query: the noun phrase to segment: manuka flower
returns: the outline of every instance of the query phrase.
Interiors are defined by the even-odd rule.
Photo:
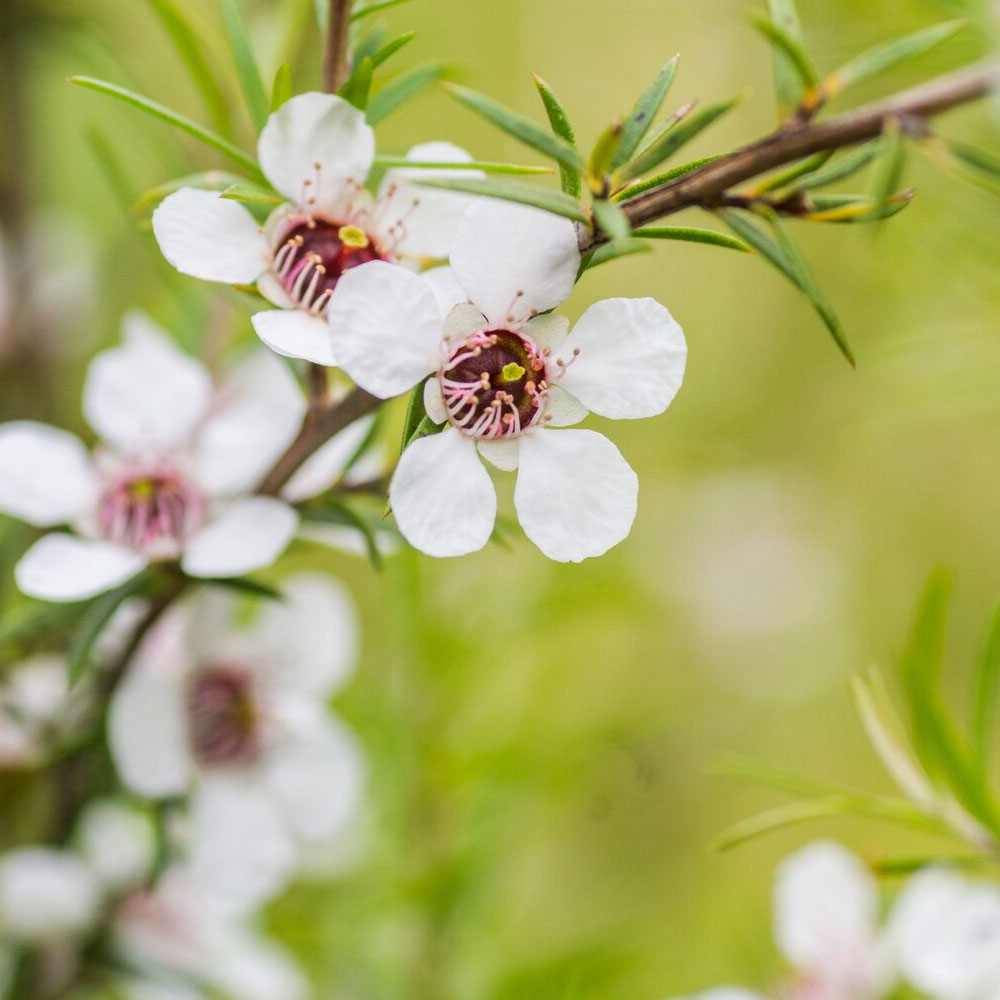
[[[354,608],[345,592],[326,577],[300,575],[283,583],[284,600],[260,604],[251,623],[238,624],[239,612],[248,610],[226,593],[204,593],[174,607],[145,640],[110,706],[109,732],[112,755],[123,782],[131,791],[152,799],[191,795],[188,862],[197,879],[240,910],[260,902],[282,888],[302,859],[302,851],[328,841],[355,817],[362,786],[362,758],[352,735],[325,707],[326,700],[346,679],[357,653]]]
[[[24,593],[52,601],[81,600],[119,585],[154,560],[179,560],[184,573],[196,577],[235,577],[269,565],[283,552],[299,525],[298,514],[287,500],[250,494],[297,433],[307,404],[291,376],[271,353],[260,350],[247,359],[217,388],[202,365],[176,348],[162,331],[136,313],[124,322],[124,345],[100,353],[90,365],[84,391],[84,414],[104,443],[91,456],[76,436],[44,424],[22,420],[0,425],[0,510],[42,528],[70,524],[77,533],[56,532],[43,536],[18,563],[15,579]],[[297,501],[322,491],[335,479],[365,430],[359,423],[314,454],[286,486],[284,497]]]
[[[550,558],[572,562],[599,555],[626,537],[635,515],[638,486],[635,474],[609,439],[591,430],[552,430],[582,421],[589,411],[616,419],[647,417],[663,412],[681,387],[687,350],[681,329],[665,308],[651,299],[608,299],[590,306],[571,331],[565,318],[545,313],[562,302],[571,292],[581,263],[573,224],[535,209],[484,199],[469,207],[456,232],[449,269],[428,272],[426,278],[377,262],[345,275],[328,311],[334,353],[345,371],[363,388],[384,399],[401,393],[425,379],[424,405],[433,422],[448,425],[441,433],[421,438],[405,449],[391,483],[390,500],[401,532],[414,547],[434,556],[456,556],[480,549],[491,535],[496,513],[496,492],[476,453],[503,470],[519,470],[513,502],[526,535]]]
[[[326,365],[336,365],[323,319],[340,277],[349,270],[373,261],[398,263],[414,258],[446,258],[452,231],[468,199],[439,191],[417,190],[410,184],[413,174],[434,175],[443,172],[410,168],[388,170],[375,200],[363,186],[374,157],[374,136],[361,111],[337,96],[308,92],[292,98],[271,115],[259,137],[258,152],[262,172],[287,202],[275,210],[262,228],[243,205],[210,191],[184,188],[167,197],[153,214],[153,228],[164,257],[180,271],[207,280],[241,284],[256,282],[259,291],[279,309],[257,313],[252,322],[259,337],[278,353]],[[413,148],[407,156],[415,161],[469,162],[466,151],[446,143],[427,143]]]

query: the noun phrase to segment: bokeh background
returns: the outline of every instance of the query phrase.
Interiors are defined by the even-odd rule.
[[[889,788],[852,712],[845,679],[872,662],[892,668],[926,573],[941,564],[958,571],[948,650],[956,699],[1000,591],[1000,198],[915,152],[905,177],[920,193],[909,209],[874,233],[862,227],[795,228],[856,349],[857,371],[846,366],[806,304],[758,259],[715,248],[672,243],[586,274],[567,307],[572,317],[603,295],[656,295],[682,323],[691,349],[685,387],[663,418],[607,428],[641,477],[640,510],[630,539],[605,557],[576,567],[551,564],[522,538],[460,561],[438,562],[405,552],[379,573],[351,556],[322,557],[357,593],[365,626],[362,664],[339,705],[369,751],[372,799],[361,862],[338,877],[297,886],[267,912],[268,925],[302,957],[324,999],[652,1000],[726,981],[763,986],[777,970],[769,929],[771,873],[781,855],[818,832],[841,837],[871,859],[918,853],[932,846],[903,831],[855,819],[792,829],[719,855],[707,847],[726,826],[781,799],[710,772],[720,754],[741,752],[872,791]],[[27,276],[37,306],[29,336],[5,344],[0,367],[0,418],[36,416],[83,431],[78,394],[88,354],[115,340],[122,311],[141,306],[214,363],[251,338],[245,306],[170,270],[129,207],[151,186],[223,162],[131,109],[64,82],[77,71],[115,80],[207,121],[200,99],[149,5],[137,0],[4,0],[0,7],[2,228],[7,272]],[[385,13],[386,28],[421,32],[406,59],[445,59],[460,80],[540,116],[530,72],[542,74],[565,100],[584,144],[625,110],[666,57],[683,53],[671,102],[718,99],[748,89],[745,105],[700,139],[691,156],[718,152],[760,135],[774,123],[769,50],[749,26],[745,0],[479,0],[420,0]],[[994,40],[988,9],[940,0],[801,0],[808,46],[824,70],[864,47],[959,13],[972,21],[954,42],[853,97],[868,98],[988,53]],[[530,155],[433,89],[379,126],[381,151],[401,153],[419,139],[452,139],[483,159],[532,160]],[[291,53],[297,90],[318,85],[319,43],[310,0],[248,0],[245,6],[266,78]],[[1000,113],[988,104],[946,116],[941,134],[1000,149]],[[211,60],[238,108],[234,75],[212,3],[182,4],[216,41]],[[301,547],[291,562],[316,565],[318,550]],[[8,819],[2,828],[9,840],[29,833]],[[9,531],[4,560],[25,541]]]

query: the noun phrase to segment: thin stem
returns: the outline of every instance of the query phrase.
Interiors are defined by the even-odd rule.
[[[323,74],[325,92],[335,93],[349,77],[349,65],[348,50],[352,0],[329,0],[327,31],[324,52]]]
[[[338,404],[313,404],[308,410],[298,435],[262,481],[258,493],[275,496],[305,461],[329,439],[355,421],[376,409],[383,401],[360,388],[356,388]]]
[[[988,62],[947,75],[884,100],[818,123],[794,122],[761,140],[714,160],[676,180],[619,203],[635,228],[691,207],[713,208],[731,187],[761,174],[820,152],[852,145],[878,137],[889,120],[901,121],[908,128],[922,128],[925,119],[955,107],[984,97],[1000,88],[1000,63]],[[580,229],[580,252],[588,252],[605,240],[605,236]]]

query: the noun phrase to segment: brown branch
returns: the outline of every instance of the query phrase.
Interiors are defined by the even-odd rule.
[[[329,439],[355,421],[376,409],[383,401],[360,388],[356,388],[338,404],[325,403],[311,405],[296,438],[271,469],[259,487],[258,492],[267,495],[276,495],[305,461]]]
[[[620,202],[634,228],[691,207],[712,208],[735,185],[777,168],[820,152],[857,144],[878,137],[889,120],[921,123],[924,119],[963,104],[979,99],[1000,88],[1000,63],[990,61],[936,79],[887,99],[818,123],[796,122],[758,141],[720,158],[672,182]],[[607,239],[602,235],[580,230],[580,252],[588,252]]]
[[[352,0],[329,0],[327,30],[325,43],[323,68],[324,90],[328,93],[335,93],[349,77],[349,63],[348,50]]]

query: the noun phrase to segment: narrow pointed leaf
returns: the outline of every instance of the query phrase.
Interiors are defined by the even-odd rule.
[[[373,75],[373,62],[371,57],[365,56],[357,65],[349,78],[337,93],[360,110],[364,111],[367,107],[370,97]]]
[[[625,212],[614,202],[598,199],[593,202],[592,208],[595,222],[600,232],[612,240],[626,239],[631,233],[631,225]]]
[[[739,103],[743,97],[739,97],[716,103],[676,121],[667,128],[629,163],[621,171],[628,177],[635,177],[654,169]]]
[[[775,46],[773,53],[774,71],[776,96],[780,117],[784,118],[796,110],[802,99],[801,77],[787,53]],[[801,43],[801,24],[794,0],[768,0],[768,4],[771,21],[791,38]]]
[[[441,80],[446,71],[445,65],[438,62],[428,62],[413,68],[396,77],[383,86],[370,98],[366,112],[367,121],[372,125],[379,123],[395,110],[416,96],[428,86]]]
[[[631,237],[627,237],[610,241],[601,245],[585,258],[581,263],[580,273],[622,257],[651,251],[651,246],[644,240]]]
[[[529,119],[515,112],[489,97],[468,88],[453,84],[445,88],[462,104],[525,144],[554,159],[559,163],[578,172],[582,166],[580,155],[566,140],[545,130]]]
[[[828,100],[840,94],[848,87],[876,76],[895,67],[907,60],[922,55],[953,36],[967,23],[963,20],[954,20],[933,26],[902,38],[875,47],[860,54],[835,71],[822,82],[819,89],[823,98]]]
[[[307,506],[302,509],[302,516],[307,520],[351,527],[358,531],[364,543],[368,557],[375,569],[380,570],[383,564],[382,556],[375,533],[375,529],[351,507],[332,498],[325,498],[323,506]]]
[[[823,167],[800,179],[796,186],[796,190],[802,191],[815,189],[835,183],[854,175],[865,167],[882,151],[883,143],[881,138],[872,141],[835,159]]]
[[[705,157],[680,165],[641,181],[633,183],[619,190],[612,196],[612,200],[617,201],[627,200],[650,189],[663,187],[675,180],[719,159],[720,155]]]
[[[915,194],[912,189],[890,195],[884,202],[876,214],[875,202],[869,197],[862,195],[847,194],[841,195],[814,194],[810,199],[812,210],[805,214],[795,217],[810,222],[844,224],[861,224],[870,223],[889,218],[899,213],[911,203]]]
[[[224,189],[219,197],[251,204],[258,204],[275,206],[284,203],[285,199],[268,190],[244,183],[235,183]]]
[[[172,42],[179,56],[187,68],[217,129],[228,134],[230,126],[229,115],[226,99],[213,74],[197,34],[187,18],[172,0],[148,0]]]
[[[271,601],[282,602],[286,600],[285,595],[278,589],[258,581],[244,577],[234,578],[226,577],[200,578],[198,584],[216,586],[235,591],[240,594]]]
[[[806,176],[815,172],[824,166],[833,155],[834,151],[829,150],[811,156],[784,170],[765,179],[746,193],[756,196],[786,187]]]
[[[872,169],[871,192],[871,220],[883,219],[889,199],[898,186],[901,179],[905,160],[905,148],[902,130],[898,121],[891,119],[886,123],[883,133],[884,155],[876,160]]]
[[[411,31],[394,38],[377,49],[371,55],[373,68],[377,68],[417,37],[417,32]]]
[[[605,197],[607,190],[612,161],[615,157],[621,142],[622,127],[620,122],[613,122],[599,137],[593,148],[587,164],[587,175],[588,185],[592,193],[599,198]]]
[[[1000,158],[986,151],[960,143],[949,143],[947,147],[953,155],[965,164],[987,175],[995,181],[1000,180]]]
[[[534,73],[533,79],[540,96],[553,132],[572,148],[576,150],[576,140],[574,130],[563,105],[548,83]],[[560,163],[561,186],[564,192],[574,198],[579,198],[582,192],[582,177],[580,169]]]
[[[425,380],[417,384],[411,391],[408,402],[399,449],[401,455],[410,442],[414,434],[427,415],[424,403],[424,392]]]
[[[729,235],[699,228],[685,227],[652,226],[635,229],[632,235],[648,239],[684,241],[717,246],[743,252],[751,252],[751,247],[744,242]]]
[[[824,323],[841,352],[853,366],[854,358],[839,322],[832,309],[820,293],[800,255],[788,239],[776,217],[772,222],[772,227],[778,240],[773,239],[737,210],[725,208],[720,214],[726,223],[737,235],[765,258],[805,294]]]
[[[292,95],[292,77],[289,62],[283,62],[276,72],[272,86],[270,104],[270,111],[274,112],[290,99]]]
[[[458,191],[531,205],[575,221],[585,223],[589,221],[579,202],[562,192],[508,180],[469,178],[434,178],[416,181],[423,186]]]
[[[148,190],[141,195],[131,208],[132,213],[137,216],[142,216],[148,213],[166,197],[180,188],[191,187],[222,192],[232,187],[250,186],[244,177],[223,171],[211,170],[173,179]]]
[[[144,112],[175,127],[223,153],[253,173],[256,178],[262,176],[256,161],[248,154],[220,136],[189,118],[143,96],[108,82],[85,76],[74,76],[69,78],[69,82],[116,98],[139,109]]]
[[[387,168],[421,168],[441,170],[464,170],[507,175],[550,175],[554,172],[551,167],[480,161],[421,161],[399,156],[377,155],[374,159],[375,165]]]
[[[971,729],[974,754],[981,782],[985,785],[987,780],[994,735],[1000,690],[1000,607],[994,614],[981,654],[978,660],[974,678]]]
[[[803,46],[801,39],[783,25],[767,17],[755,17],[752,22],[755,28],[771,42],[775,50],[775,61],[781,60],[784,65],[790,67],[797,78],[797,90],[799,98],[795,103],[801,102],[801,95],[815,87],[818,81],[817,73]],[[790,86],[788,91],[789,97],[792,92]]]
[[[675,77],[680,55],[675,55],[661,69],[654,80],[639,98],[627,118],[623,121],[619,147],[611,165],[613,170],[619,168],[631,158],[654,121],[669,91]]]
[[[356,22],[373,15],[379,14],[390,8],[398,6],[404,3],[410,2],[410,0],[373,0],[373,2],[354,10],[351,15],[351,21]]]
[[[269,102],[248,34],[237,0],[220,0],[223,22],[244,97],[251,118],[257,131],[261,130],[266,122],[269,112]]]

